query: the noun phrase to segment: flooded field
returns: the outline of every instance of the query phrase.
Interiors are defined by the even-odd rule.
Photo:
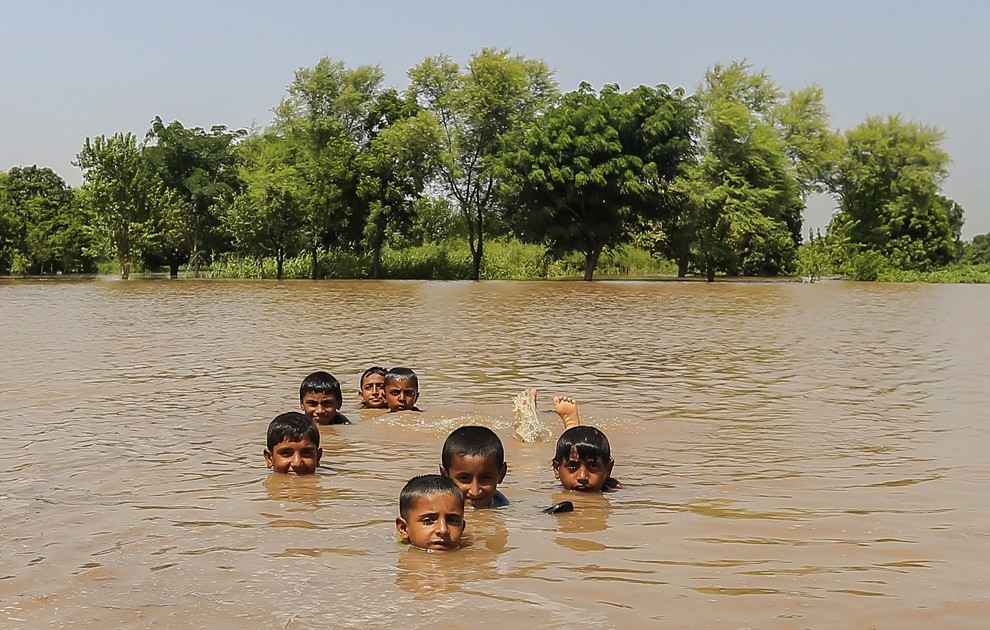
[[[568,282],[266,282],[89,280],[85,281],[0,281],[0,537],[0,626],[17,627],[278,627],[283,628],[446,627],[897,628],[980,628],[990,611],[990,288],[975,286],[768,283]],[[501,488],[511,507],[466,513],[470,546],[449,554],[427,554],[400,546],[394,535],[398,491],[409,476],[436,471],[442,441],[454,427],[468,423],[492,426],[505,443],[509,472]],[[543,410],[555,393],[577,398],[583,419],[608,433],[623,490],[603,496],[566,496],[550,470],[553,443],[520,444],[512,436],[512,397],[526,387],[538,387]],[[322,429],[325,470],[314,478],[270,476],[261,455],[270,418],[298,406],[298,382],[317,368],[329,370],[344,383],[344,411],[356,424]],[[377,415],[357,409],[358,375],[369,365],[406,365],[420,373],[422,414]],[[575,512],[550,516],[539,510],[565,498],[575,501]]]

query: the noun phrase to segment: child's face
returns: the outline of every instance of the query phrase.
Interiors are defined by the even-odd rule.
[[[450,467],[446,469],[441,465],[440,470],[441,474],[451,479],[461,489],[465,497],[465,504],[474,508],[486,508],[490,506],[497,490],[497,485],[503,481],[508,466],[503,462],[500,466],[494,457],[478,455],[472,456],[456,456],[452,459]]]
[[[327,425],[332,424],[342,403],[342,402],[336,395],[314,392],[309,392],[304,395],[300,403],[301,410],[308,416],[313,419],[315,423],[322,425]]]
[[[454,493],[426,495],[415,502],[405,518],[400,517],[396,519],[396,527],[401,538],[410,542],[413,546],[427,550],[444,551],[458,548],[466,523],[463,518],[464,504]]]
[[[412,409],[415,405],[419,395],[418,388],[410,378],[403,380],[392,380],[385,385],[385,398],[390,412],[402,411]]]
[[[386,408],[388,405],[386,401],[384,385],[385,379],[384,375],[376,374],[369,374],[363,378],[361,382],[360,395],[363,401],[364,406],[370,408]]]
[[[612,460],[606,463],[596,460],[590,460],[580,459],[576,447],[572,447],[569,458],[560,464],[554,461],[553,466],[556,477],[565,489],[583,492],[601,492],[609,478],[614,464]]]
[[[264,454],[268,468],[272,469],[278,473],[294,475],[303,475],[314,474],[323,454],[322,450],[307,437],[303,437],[300,441],[293,441],[290,437],[277,444],[273,450],[265,449]]]

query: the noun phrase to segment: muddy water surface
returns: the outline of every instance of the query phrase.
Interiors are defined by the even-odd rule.
[[[984,627],[990,610],[990,287],[846,284],[542,283],[99,281],[0,283],[0,627],[332,627],[429,626],[777,628],[826,627]],[[441,442],[452,427],[484,423],[503,436],[510,470],[502,489],[514,504],[507,509],[467,513],[471,547],[447,555],[404,549],[394,538],[397,492],[408,476],[436,470]],[[583,418],[609,434],[624,490],[602,497],[566,496],[555,484],[548,464],[552,444],[518,444],[512,440],[512,395],[531,385],[541,388],[541,408],[555,392],[577,397]],[[342,380],[353,426],[324,428],[325,471],[312,479],[269,476],[261,454],[268,420],[296,407],[298,382],[314,369],[328,369]],[[357,374],[370,364],[408,365],[421,374],[421,415],[376,416],[356,410]],[[540,514],[539,507],[574,499],[576,511],[555,516]]]

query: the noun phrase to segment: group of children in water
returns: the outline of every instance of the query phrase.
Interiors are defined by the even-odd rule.
[[[399,514],[396,525],[399,538],[419,548],[434,551],[444,551],[459,548],[465,527],[464,506],[480,509],[506,506],[510,503],[497,488],[507,473],[502,442],[488,427],[471,425],[458,428],[449,435],[442,448],[439,474],[428,474],[412,477],[399,493]],[[343,401],[340,382],[328,372],[320,371],[309,375],[302,382],[299,393],[301,412],[282,413],[269,423],[264,456],[268,467],[278,473],[294,475],[314,474],[322,459],[319,425],[351,424],[339,411]],[[581,425],[575,401],[570,397],[558,396],[553,399],[554,409],[564,424],[565,430],[558,440],[551,466],[564,489],[579,492],[601,492],[622,487],[611,475],[613,462],[607,437],[597,428]],[[362,374],[360,382],[361,407],[391,412],[420,411],[416,406],[419,395],[417,376],[411,369],[399,367],[388,369],[373,366]],[[527,394],[535,398],[536,390],[527,390]]]

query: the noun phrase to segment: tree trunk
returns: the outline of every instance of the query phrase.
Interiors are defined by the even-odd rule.
[[[603,248],[601,245],[597,245],[590,251],[585,252],[586,258],[586,263],[585,267],[584,280],[589,282],[593,280],[593,275],[595,270]]]
[[[280,281],[284,278],[283,277],[284,249],[278,248],[276,254],[276,261],[277,265],[276,272],[276,279]]]
[[[483,252],[481,243],[479,239],[478,247],[473,253],[472,270],[470,279],[474,281],[480,281],[480,269]]]
[[[715,279],[715,271],[713,262],[712,258],[710,254],[707,254],[705,260],[707,281],[710,283],[713,283]]]
[[[180,266],[178,262],[172,261],[169,264],[169,271],[170,279],[177,279]]]
[[[686,253],[679,256],[677,261],[678,267],[678,273],[677,271],[678,278],[684,278],[687,274],[689,259],[689,254]]]
[[[311,249],[311,279],[314,280],[318,279],[318,246],[314,245]]]
[[[376,244],[373,249],[373,258],[372,279],[379,279],[380,272],[381,252],[381,244]]]
[[[480,281],[480,269],[483,256],[483,215],[480,209],[476,212],[477,242],[477,248],[472,247],[472,270],[470,279],[476,281]]]
[[[258,256],[256,259],[259,269],[259,276],[261,280],[265,280],[264,260],[264,256]]]

